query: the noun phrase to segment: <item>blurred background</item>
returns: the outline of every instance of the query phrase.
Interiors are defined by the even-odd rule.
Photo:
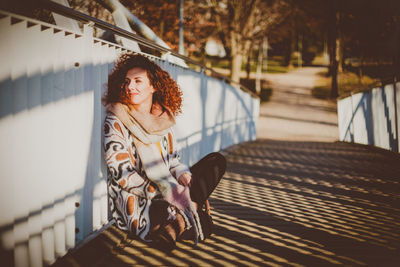
[[[219,71],[235,81],[239,81],[253,91],[265,98],[268,94],[268,82],[259,75],[259,81],[250,73],[284,73],[292,69],[307,66],[327,66],[326,70],[319,73],[318,81],[312,92],[315,97],[328,99],[371,88],[399,76],[400,23],[399,19],[400,3],[396,0],[333,0],[329,1],[311,0],[223,0],[219,1],[213,0],[121,0],[120,3],[145,24],[172,49]],[[116,1],[102,0],[92,1],[76,0],[68,0],[69,7],[115,25],[109,6]],[[50,11],[39,7],[33,0],[22,5],[17,3],[2,3],[5,8],[21,14],[51,23],[55,23]],[[96,28],[95,33],[97,37],[111,38],[105,35],[103,31]],[[179,38],[180,24],[184,35]],[[179,48],[180,38],[184,47]],[[146,53],[146,47],[139,47]],[[181,5],[183,13],[179,14]]]

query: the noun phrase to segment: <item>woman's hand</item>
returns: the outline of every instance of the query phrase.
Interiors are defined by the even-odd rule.
[[[192,207],[192,201],[191,201],[189,188],[178,184],[172,188],[172,190],[167,192],[167,193],[164,197],[165,200],[179,209],[184,211],[184,210]]]
[[[184,173],[183,174],[179,176],[178,180],[179,184],[180,184],[186,187],[187,186],[189,186],[192,178],[190,174],[186,172]]]

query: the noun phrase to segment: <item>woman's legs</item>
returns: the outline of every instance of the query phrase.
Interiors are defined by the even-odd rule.
[[[192,200],[198,204],[200,209],[204,203],[208,198],[214,190],[220,181],[225,172],[226,168],[226,161],[225,157],[221,154],[217,152],[214,152],[207,155],[189,169],[192,173],[192,180],[190,186],[190,192]]]
[[[204,236],[205,238],[209,237],[213,231],[213,224],[211,216],[205,211],[203,211],[203,206],[206,201],[214,190],[220,181],[225,172],[226,168],[226,161],[224,156],[218,152],[214,152],[207,155],[189,169],[192,173],[192,180],[190,186],[190,193],[192,201],[196,202],[198,206],[198,213]]]
[[[226,169],[226,161],[224,156],[220,153],[214,152],[206,156],[190,168],[192,175],[192,179],[190,187],[190,192],[192,200],[196,202],[200,209],[216,187],[224,174]],[[184,219],[180,214],[176,214],[176,220],[168,220],[168,211],[169,203],[163,200],[157,200],[152,203],[150,207],[150,219],[151,223],[149,235],[158,245],[165,249],[170,250],[174,248],[176,240],[181,236],[185,229],[185,223]],[[206,222],[211,219],[201,212],[199,214],[203,230],[208,237],[211,232],[211,228],[212,222]],[[188,237],[192,239],[192,233],[188,233]]]

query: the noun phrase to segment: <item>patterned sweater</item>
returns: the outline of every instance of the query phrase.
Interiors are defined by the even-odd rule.
[[[108,174],[109,204],[112,215],[120,229],[129,231],[138,236],[142,239],[148,241],[147,235],[149,231],[150,223],[149,209],[153,199],[162,197],[156,185],[147,178],[140,159],[136,151],[133,138],[129,131],[117,117],[111,113],[107,113],[104,125],[104,144],[105,158],[108,170]],[[170,129],[157,144],[164,163],[169,169],[171,173],[176,179],[183,173],[189,171],[186,165],[180,163],[177,151],[177,146],[172,129]],[[175,212],[174,207],[169,207],[170,216],[174,216]]]

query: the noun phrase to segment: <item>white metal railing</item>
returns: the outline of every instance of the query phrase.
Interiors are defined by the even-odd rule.
[[[118,54],[128,51],[122,47],[94,38],[91,26],[85,25],[83,34],[6,12],[0,11],[0,145],[1,149],[0,210],[0,228],[2,255],[8,255],[8,259],[16,266],[39,266],[51,264],[70,249],[83,242],[109,222],[107,199],[106,174],[102,148],[102,125],[104,118],[104,108],[101,101],[108,75]],[[177,118],[176,130],[182,150],[182,160],[191,165],[205,154],[244,141],[256,139],[256,122],[259,112],[259,100],[248,93],[223,81],[151,56],[162,67],[171,73],[181,87],[184,96],[183,115]]]
[[[381,87],[378,87],[366,92],[360,92],[339,100],[338,101],[338,111],[339,139],[343,141],[371,145],[393,151],[399,152],[400,138],[398,126],[400,125],[400,82],[394,82]]]

